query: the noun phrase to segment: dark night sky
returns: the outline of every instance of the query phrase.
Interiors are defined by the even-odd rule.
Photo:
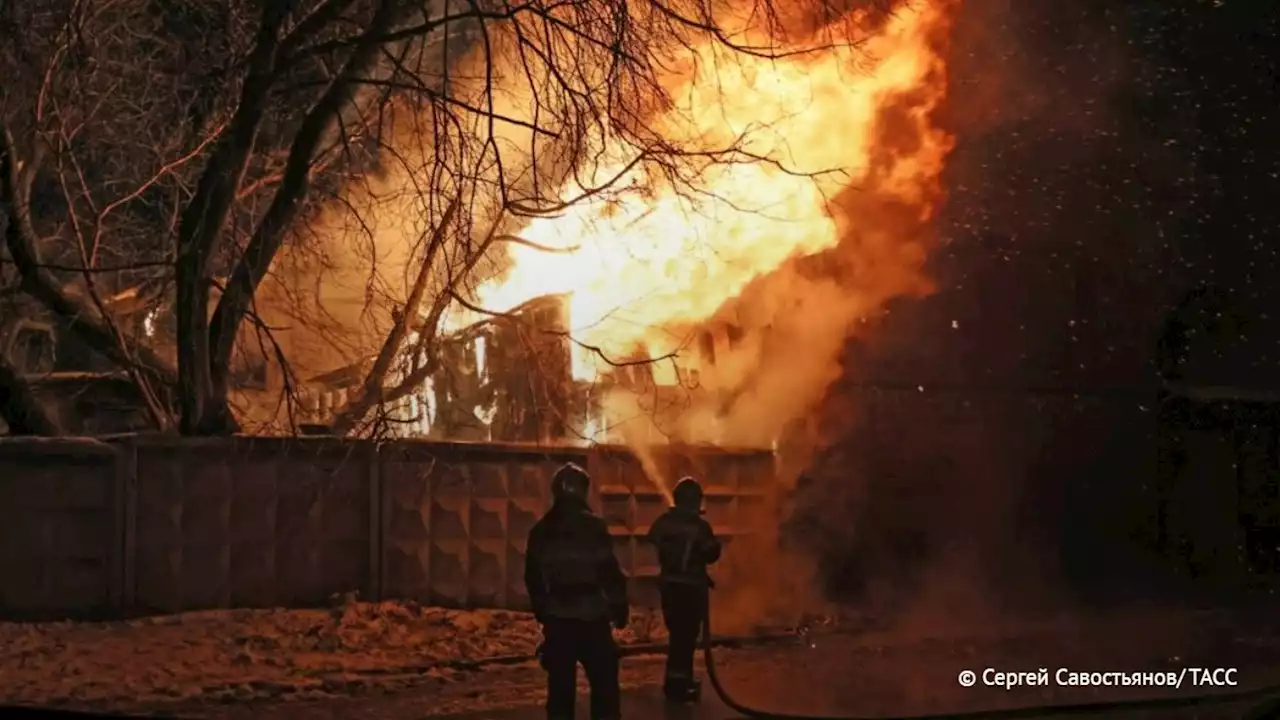
[[[1280,265],[1276,249],[1280,215],[1280,81],[1277,70],[1278,6],[1266,0],[1167,0],[1056,2],[967,0],[953,38],[949,123],[959,138],[947,177],[949,202],[943,221],[948,244],[933,257],[940,293],[925,302],[902,302],[877,338],[863,371],[877,379],[1013,385],[1092,387],[1151,383],[1155,377],[1153,355],[1160,322],[1167,307],[1197,283],[1212,283],[1225,293],[1234,322],[1196,349],[1186,373],[1192,381],[1280,387]]]

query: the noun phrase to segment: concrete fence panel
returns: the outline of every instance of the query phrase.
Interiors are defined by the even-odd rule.
[[[649,576],[657,574],[656,559],[639,540],[646,534],[652,522],[667,505],[661,489],[647,477],[640,458],[622,448],[598,445],[588,457],[586,466],[593,479],[593,503],[608,524],[618,558],[624,572],[633,580],[640,581]],[[662,458],[654,458],[661,479],[670,483],[670,471],[662,463]]]
[[[113,613],[120,605],[124,549],[122,544],[125,503],[119,454],[108,444],[87,440],[11,439],[0,444],[0,616],[11,619],[28,618],[102,617]]]
[[[668,484],[684,473],[696,474],[708,487],[708,514],[718,534],[730,539],[754,527],[748,516],[772,473],[771,455],[684,448],[653,453],[648,474],[634,454],[617,446],[585,448],[406,440],[383,444],[322,438],[248,438],[192,439],[130,435],[108,441],[0,441],[1,570],[8,581],[0,589],[2,616],[167,613],[211,608],[316,606],[338,593],[357,591],[366,599],[410,599],[441,606],[523,608],[529,603],[523,585],[527,533],[550,504],[551,477],[568,460],[584,465],[594,475],[592,502],[608,521],[618,557],[642,603],[649,603],[657,563],[642,537],[668,502],[649,474]]]
[[[133,456],[132,469],[136,501],[128,541],[134,561],[126,581],[126,602],[144,611],[167,612],[220,607],[303,606],[323,603],[331,594],[352,591],[371,592],[376,582],[371,564],[375,517],[370,504],[374,447],[370,444],[318,439],[236,438],[209,440],[136,439],[122,446]]]
[[[632,598],[641,605],[657,605],[656,581],[658,566],[655,550],[644,539],[654,521],[669,506],[668,495],[681,478],[687,475],[696,478],[704,487],[706,516],[714,531],[726,544],[726,555],[732,555],[735,541],[746,534],[759,531],[768,520],[763,514],[766,488],[771,488],[774,475],[773,454],[763,451],[739,451],[700,447],[674,446],[651,449],[642,457],[625,448],[613,446],[595,446],[589,455],[588,467],[596,482],[597,506],[610,525],[620,563],[632,581]]]
[[[454,607],[471,606],[521,608],[527,605],[522,579],[526,535],[548,504],[551,475],[566,461],[584,462],[583,449],[491,444],[402,441],[382,446],[380,461],[383,552],[380,595]]]

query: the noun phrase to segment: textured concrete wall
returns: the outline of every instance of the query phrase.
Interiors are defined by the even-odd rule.
[[[622,449],[404,441],[381,444],[320,438],[175,439],[138,436],[109,443],[0,441],[1,577],[13,580],[0,585],[0,616],[164,613],[211,608],[317,605],[335,594],[356,591],[366,599],[399,598],[446,606],[525,608],[527,603],[522,581],[526,533],[548,506],[551,475],[566,460],[584,464],[595,476],[593,503],[609,521],[619,558],[641,594],[656,571],[652,555],[639,539],[667,502],[630,454]],[[684,449],[653,459],[661,475],[672,480],[693,471],[708,485],[708,518],[728,541],[751,529],[774,469],[769,453]]]
[[[82,440],[30,440],[0,441],[0,615],[7,618],[86,617],[109,615],[120,605],[123,559],[123,494],[117,454],[106,444]]]
[[[344,443],[326,439],[238,438],[229,440],[136,439],[121,447],[132,456],[133,506],[130,577],[126,579],[126,602],[143,610],[164,612],[213,607],[297,606],[321,603],[334,593],[361,590],[367,597],[373,586],[370,553],[370,484],[375,447],[361,443]]]
[[[583,463],[595,477],[593,504],[609,522],[619,560],[632,579],[635,602],[652,603],[653,553],[642,538],[667,501],[632,453],[621,449],[408,441],[379,444],[319,438],[195,440],[127,437],[108,444],[82,440],[4,440],[0,451],[0,617],[64,617],[225,607],[300,606],[324,603],[332,594],[359,591],[363,598],[404,598],[451,606],[523,607],[524,541],[530,526],[547,507],[551,473],[566,460]],[[1176,431],[1188,456],[1175,477],[1162,477],[1156,451],[1157,423],[1147,403],[1066,397],[967,398],[957,395],[903,392],[861,398],[850,445],[826,467],[822,508],[838,528],[858,530],[836,550],[859,556],[869,576],[888,579],[905,563],[893,542],[926,527],[946,552],[971,550],[987,560],[993,583],[1006,587],[1034,566],[1084,588],[1134,577],[1137,559],[1124,556],[1155,544],[1157,514],[1164,501],[1169,554],[1186,558],[1201,573],[1239,576],[1241,541],[1254,555],[1276,546],[1278,426],[1274,413],[1242,424],[1238,411]],[[758,575],[760,559],[741,536],[767,527],[773,460],[769,453],[668,448],[650,458],[659,475],[671,483],[690,472],[707,486],[707,515],[729,548],[722,574],[742,565]],[[1280,568],[1280,560],[1250,557],[1256,567]]]
[[[562,463],[572,461],[584,465],[593,476],[592,503],[609,523],[619,561],[639,594],[647,593],[658,569],[650,547],[641,540],[653,519],[668,506],[662,492],[644,474],[638,461],[624,449],[607,447],[555,449],[515,445],[403,442],[383,446],[381,457],[383,595],[449,606],[527,607],[523,578],[526,536],[533,523],[548,508],[551,476]],[[708,488],[707,513],[718,535],[728,540],[759,527],[759,510],[773,473],[772,456],[761,452],[735,452],[684,449],[654,458],[659,474],[670,482],[687,473],[696,473]]]
[[[696,477],[704,485],[706,517],[724,543],[726,560],[711,569],[713,574],[727,570],[734,552],[734,543],[743,536],[766,528],[773,518],[765,516],[767,494],[773,487],[774,466],[772,454],[756,451],[729,451],[701,452],[688,448],[671,447],[655,450],[651,458],[654,468],[672,487],[684,474]],[[630,452],[618,447],[597,447],[588,458],[588,468],[595,480],[596,506],[609,524],[621,565],[632,579],[632,597],[641,604],[656,605],[657,559],[653,547],[643,540],[651,524],[669,505],[665,492],[648,479],[638,459]]]
[[[584,462],[583,451],[510,446],[404,442],[385,445],[381,454],[382,560],[382,597],[412,598],[435,605],[456,606],[522,607],[526,601],[522,585],[524,541],[529,529],[548,505],[551,476],[562,462]]]

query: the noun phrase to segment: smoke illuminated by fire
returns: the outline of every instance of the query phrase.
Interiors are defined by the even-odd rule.
[[[474,302],[490,311],[505,312],[541,295],[567,294],[574,346],[573,373],[578,380],[591,381],[613,369],[606,360],[676,357],[652,366],[656,384],[675,385],[693,368],[703,388],[732,388],[738,394],[745,367],[760,357],[708,365],[691,345],[688,329],[712,319],[757,278],[772,273],[792,259],[834,249],[848,230],[878,224],[876,217],[839,217],[831,201],[848,188],[861,188],[915,208],[921,223],[931,215],[950,138],[930,124],[930,114],[946,94],[944,69],[934,41],[947,20],[945,4],[921,3],[892,15],[864,44],[770,60],[707,45],[694,49],[690,74],[669,78],[675,103],[654,124],[667,139],[685,146],[726,148],[742,137],[744,151],[771,162],[706,163],[698,168],[697,193],[683,192],[640,167],[622,176],[624,192],[577,203],[558,216],[534,219],[517,234],[526,241],[563,250],[554,253],[523,245],[510,246],[508,271],[477,287]],[[871,313],[893,296],[916,294],[928,283],[921,277],[919,248],[909,247],[898,263],[868,257],[880,276],[844,289],[843,297],[827,304],[799,303],[804,312],[831,313],[830,329],[843,337],[845,324]],[[605,146],[605,165],[584,186],[618,174],[630,158],[625,147]],[[896,150],[887,168],[880,145],[887,133],[915,138]],[[616,390],[609,403],[616,415],[636,400]],[[582,194],[581,185],[563,189],[565,199]],[[453,327],[479,318],[455,316]],[[813,378],[819,393],[829,380]],[[890,107],[897,127],[886,127]]]

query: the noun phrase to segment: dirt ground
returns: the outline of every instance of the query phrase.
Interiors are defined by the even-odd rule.
[[[399,677],[426,680],[454,677],[479,663],[511,661],[531,656],[541,636],[530,614],[510,611],[450,610],[397,602],[369,603],[344,600],[327,609],[206,611],[117,622],[0,623],[0,704],[111,707],[204,701],[241,701],[254,698],[336,691],[356,685],[395,686]],[[631,628],[618,634],[625,645],[662,641],[664,633],[651,614],[637,613]]]
[[[223,720],[234,718],[417,718],[535,707],[541,702],[543,673],[529,658],[539,638],[535,622],[527,614],[501,611],[455,611],[404,604],[345,602],[327,610],[206,612],[112,623],[0,624],[0,703],[154,713]],[[1153,671],[1196,663],[1206,667],[1236,666],[1242,686],[1280,681],[1280,619],[1222,611],[1215,613],[1144,613],[1084,621],[970,630],[968,634],[905,635],[900,631],[818,634],[783,645],[718,651],[728,686],[746,702],[807,712],[856,711],[870,715],[954,711],[959,707],[1069,701],[1151,690],[1142,688],[959,688],[955,679],[960,669],[990,667],[1013,672],[1065,666],[1093,671]],[[624,661],[623,681],[633,697],[648,697],[661,674],[661,655],[641,653]],[[661,638],[649,616],[637,617],[619,639],[635,651]]]
[[[898,639],[844,634],[809,638],[806,643],[717,651],[717,663],[725,686],[736,700],[757,708],[822,717],[894,717],[1033,706],[1102,703],[1153,698],[1176,700],[1178,705],[1105,712],[1087,717],[1126,718],[1240,718],[1250,703],[1185,703],[1198,696],[1280,685],[1280,627],[1247,627],[1228,618],[1186,617],[1181,622],[1166,618],[1126,618],[1090,628],[1046,628],[1016,637]],[[369,687],[361,694],[185,708],[182,716],[210,720],[407,720],[430,717],[452,720],[540,720],[544,675],[533,665],[498,667],[394,689]],[[1013,671],[1047,669],[1052,679],[1060,667],[1076,672],[1167,672],[1190,668],[1235,668],[1236,687],[1078,687],[962,687],[956,678],[963,669]],[[678,717],[684,720],[737,717],[707,688],[703,705],[673,712],[659,701],[656,685],[661,675],[661,655],[626,659],[622,675],[630,717]]]

